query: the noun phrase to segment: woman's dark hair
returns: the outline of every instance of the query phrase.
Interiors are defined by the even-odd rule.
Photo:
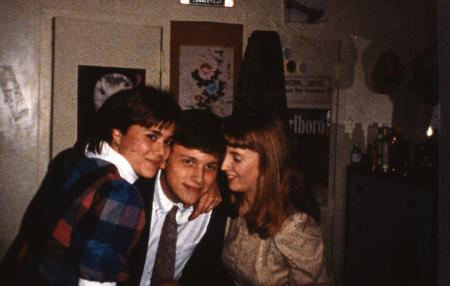
[[[280,119],[274,115],[269,114],[238,116],[227,117],[224,121],[223,127],[227,145],[238,148],[251,149],[259,154],[259,173],[255,200],[251,209],[244,216],[250,233],[257,233],[263,239],[270,237],[280,231],[283,223],[287,217],[297,211],[301,211],[310,215],[317,220],[317,205],[311,201],[312,197],[307,194],[303,178],[296,168],[290,150],[290,145],[285,127]],[[242,193],[231,193],[235,216],[242,203]]]
[[[179,106],[170,94],[152,87],[147,86],[145,87],[140,87],[120,91],[108,98],[98,111],[97,118],[94,128],[87,141],[89,151],[99,153],[101,148],[101,142],[111,143],[112,139],[112,129],[119,129],[124,135],[131,125],[139,125],[148,128],[154,126],[164,128],[174,123],[178,124],[181,111]]]

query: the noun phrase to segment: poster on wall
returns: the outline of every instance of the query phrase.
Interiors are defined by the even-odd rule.
[[[11,146],[16,143],[16,132],[22,129],[26,133],[31,132],[32,120],[32,114],[30,108],[30,104],[23,93],[23,89],[18,80],[12,66],[8,65],[0,65],[0,144],[3,145],[3,144]]]
[[[289,117],[289,126],[293,134],[293,143],[297,164],[304,173],[308,183],[312,190],[320,206],[326,206],[327,202],[328,192],[329,150],[331,113],[330,84],[330,78],[321,76],[294,76],[293,75],[285,77],[285,85]]]
[[[233,94],[234,87],[233,78],[233,51],[232,47],[209,46],[196,46],[182,45],[180,48],[179,66],[180,65],[179,97],[178,99],[180,106],[184,109],[192,108],[207,109],[212,111],[218,115],[223,117],[231,114],[232,110]]]
[[[324,16],[327,2],[327,0],[284,0],[285,10],[285,22],[296,22],[310,24],[319,23],[326,21]]]
[[[288,107],[315,108],[329,109],[331,104],[330,95],[330,78],[319,76],[286,76],[285,81],[286,98],[287,98]]]
[[[116,67],[105,67],[78,65],[78,127],[77,136],[78,140],[85,140],[95,119],[95,114],[107,98],[118,91],[131,88],[145,84],[145,69],[124,68]]]
[[[178,98],[179,105],[184,109],[195,108],[209,110],[222,117],[232,114],[233,101],[236,91],[242,53],[242,41],[243,25],[206,22],[193,22],[171,21],[170,91]]]
[[[307,182],[311,188],[320,206],[325,206],[328,201],[328,175],[329,153],[330,126],[331,118],[331,113],[329,109],[290,108],[288,109],[289,117],[289,126],[293,134],[293,143],[297,164],[305,175]]]

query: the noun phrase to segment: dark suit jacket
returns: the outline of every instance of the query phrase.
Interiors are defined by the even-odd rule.
[[[223,193],[223,202],[213,210],[207,230],[201,241],[197,246],[185,267],[180,281],[184,286],[191,285],[232,285],[224,268],[223,267],[221,258],[223,246],[225,228],[228,210],[227,204],[228,200],[227,193]],[[144,231],[138,244],[131,253],[129,265],[130,265],[130,280],[120,285],[135,286],[139,285],[145,262],[149,236],[152,208],[155,179],[148,180],[144,179],[139,179],[135,184],[141,191],[144,198],[146,209],[146,223]]]

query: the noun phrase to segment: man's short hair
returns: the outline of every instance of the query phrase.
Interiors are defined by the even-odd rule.
[[[222,161],[226,149],[226,145],[222,129],[221,118],[210,111],[198,109],[190,109],[182,111],[181,118],[174,135],[174,143],[190,149],[197,149],[205,153],[217,156]]]
[[[180,117],[181,110],[173,97],[168,93],[149,86],[144,87],[139,87],[120,91],[108,98],[99,110],[96,119],[95,126],[87,141],[89,150],[93,152],[100,152],[101,142],[112,143],[112,129],[118,129],[125,135],[131,125],[139,125],[146,128],[156,126],[164,128],[172,124],[178,124]]]

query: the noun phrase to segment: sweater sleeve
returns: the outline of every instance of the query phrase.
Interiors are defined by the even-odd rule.
[[[284,227],[274,238],[275,247],[280,251],[285,258],[289,269],[289,285],[332,285],[331,279],[328,273],[324,253],[324,246],[319,226],[315,223],[313,219],[307,215],[302,213],[296,213],[289,218]]]
[[[135,246],[141,235],[145,221],[143,202],[138,190],[124,180],[120,179],[108,181],[92,188],[82,199],[76,217],[72,235],[74,249],[79,253],[79,277],[88,281],[106,282],[123,281],[127,279],[127,262],[131,249]]]

